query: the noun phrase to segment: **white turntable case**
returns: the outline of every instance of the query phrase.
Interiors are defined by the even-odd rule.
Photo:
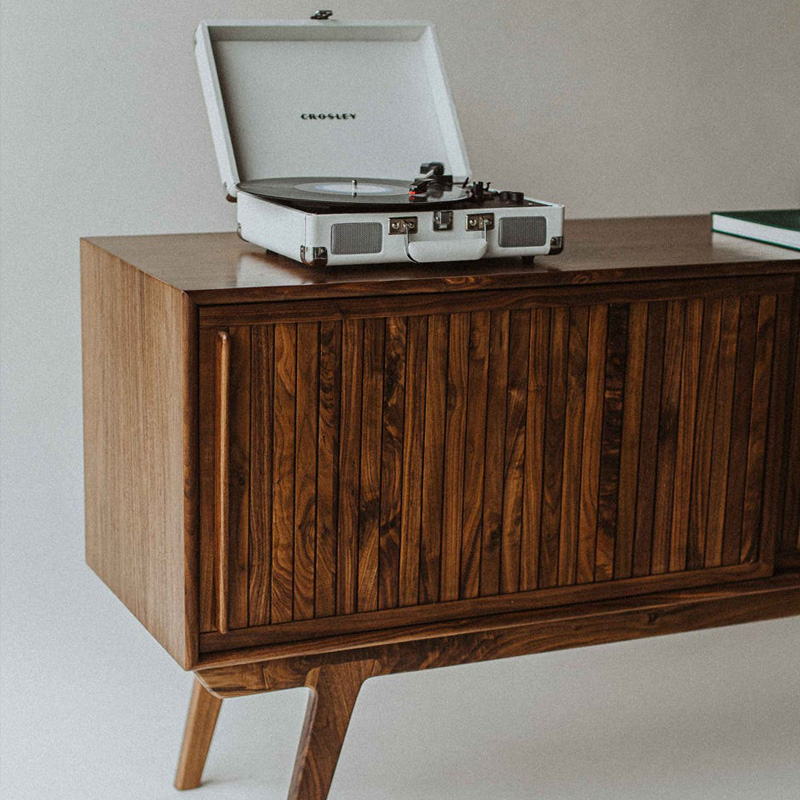
[[[388,236],[389,219],[399,214],[365,213],[312,214],[257,197],[237,189],[242,181],[289,176],[350,176],[410,181],[423,162],[440,161],[456,179],[470,176],[469,164],[433,26],[426,22],[344,22],[330,19],[290,21],[204,21],[197,28],[195,50],[219,168],[227,196],[236,200],[240,236],[255,244],[307,263],[345,264],[466,259],[495,255],[531,255],[550,252],[550,238],[562,236],[563,207],[555,203],[535,207],[536,215],[547,217],[547,246],[519,248],[496,248],[496,231],[467,231],[466,212],[455,212],[453,230],[431,234],[432,211],[419,212],[419,230],[412,235]],[[379,251],[337,254],[330,246],[332,226],[347,223],[379,223],[384,229]]]

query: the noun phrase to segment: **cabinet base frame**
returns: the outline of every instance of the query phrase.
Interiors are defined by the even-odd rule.
[[[270,656],[261,648],[230,655],[231,663],[197,670],[176,783],[179,790],[198,786],[222,699],[304,686],[312,690],[289,793],[289,800],[326,800],[346,732],[361,686],[370,677],[655,636],[790,616],[800,614],[800,571],[791,571],[762,580],[643,596],[588,605],[564,606],[556,615],[552,609],[487,622],[484,630],[452,631],[445,635],[357,647],[291,656]]]

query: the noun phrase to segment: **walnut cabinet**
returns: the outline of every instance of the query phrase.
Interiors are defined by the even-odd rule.
[[[199,782],[221,697],[307,684],[315,691],[290,795],[297,798],[325,798],[359,686],[372,675],[800,613],[800,346],[800,257],[791,251],[710,234],[705,217],[571,222],[564,254],[531,264],[514,261],[316,270],[261,252],[228,234],[84,240],[82,273],[88,563],[175,658],[198,676],[176,785],[184,789]]]

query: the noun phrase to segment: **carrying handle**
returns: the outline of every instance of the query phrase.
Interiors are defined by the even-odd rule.
[[[215,526],[217,550],[217,627],[220,633],[228,633],[229,559],[229,416],[230,372],[230,337],[227,331],[219,331],[216,339],[215,454]]]
[[[406,253],[409,259],[416,262],[433,262],[467,260],[476,260],[482,258],[486,252],[488,243],[485,237],[480,238],[456,239],[437,241],[406,241]]]

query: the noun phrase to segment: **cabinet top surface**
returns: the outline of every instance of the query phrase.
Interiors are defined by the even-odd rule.
[[[389,264],[313,269],[240,240],[234,233],[185,234],[89,238],[89,242],[141,270],[189,294],[199,304],[256,301],[287,298],[409,293],[471,289],[526,287],[800,271],[800,252],[711,232],[709,215],[572,220],[565,225],[565,250],[557,256],[537,257],[534,264],[515,258],[425,265]]]

